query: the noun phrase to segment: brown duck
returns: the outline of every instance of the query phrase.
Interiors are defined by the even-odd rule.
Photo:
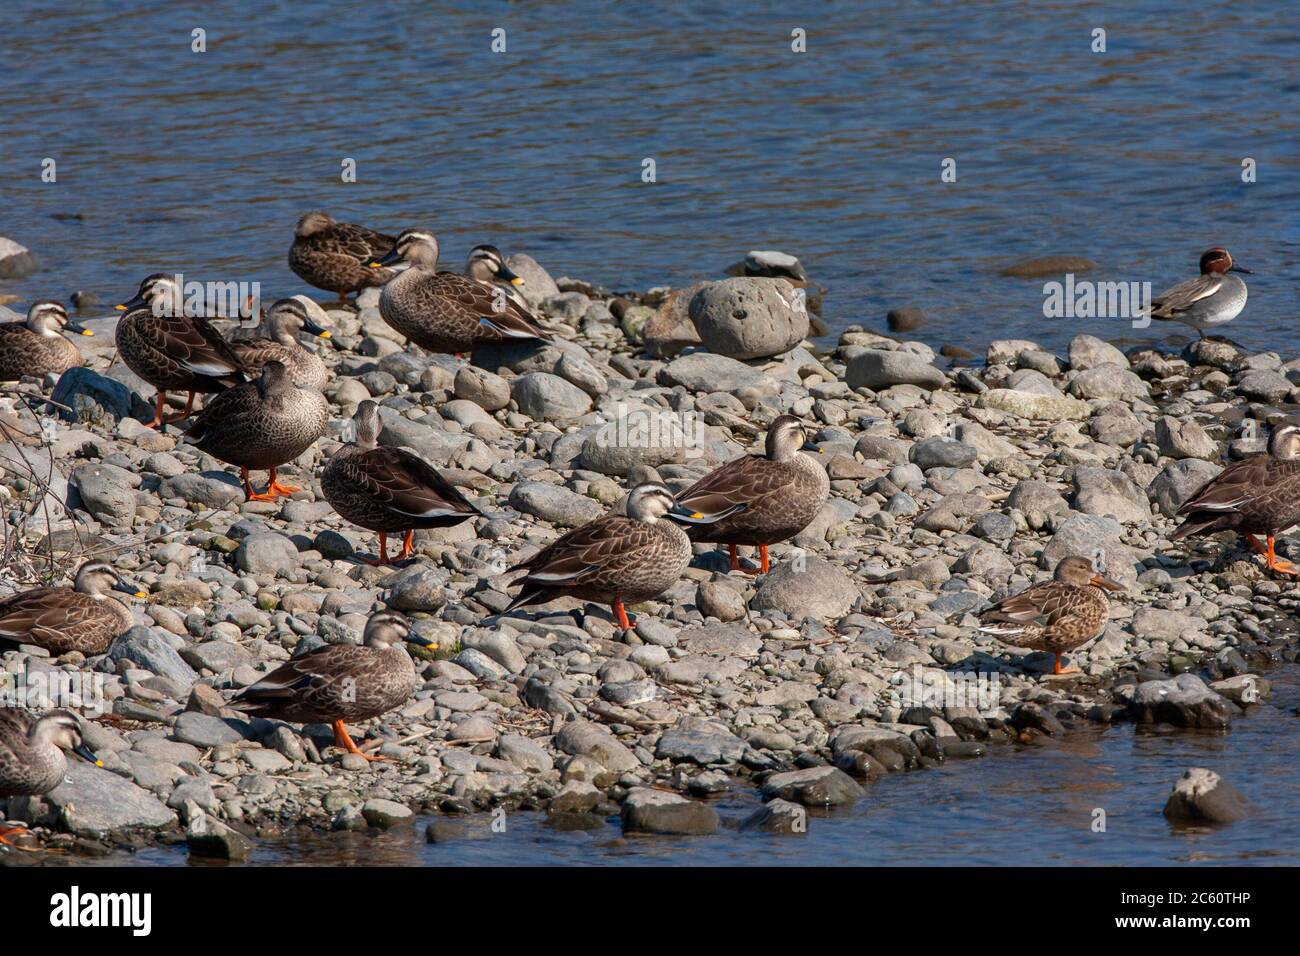
[[[531,340],[550,341],[550,335],[539,326],[535,318],[502,287],[452,272],[437,272],[439,246],[436,238],[428,231],[409,229],[402,232],[387,255],[371,264],[376,268],[402,261],[410,262],[410,268],[396,275],[384,285],[379,302],[380,313],[386,323],[416,344],[431,352],[460,354],[484,345],[498,344],[506,340]]]
[[[135,297],[115,308],[126,313],[119,321],[115,335],[118,351],[129,368],[158,390],[154,419],[145,424],[150,427],[182,420],[192,414],[196,394],[220,392],[244,381],[247,376],[242,363],[231,347],[204,317],[184,315],[182,289],[174,276],[155,274],[144,279]],[[188,397],[184,412],[164,419],[165,394],[168,390],[187,391]]]
[[[758,546],[761,574],[770,570],[768,546],[791,538],[810,524],[828,498],[830,487],[828,473],[816,459],[799,451],[808,441],[802,422],[792,415],[781,415],[772,422],[767,433],[765,454],[740,457],[722,465],[676,497],[685,510],[703,515],[686,529],[691,541],[729,545],[730,570],[740,570],[737,545]]]
[[[1122,585],[1096,571],[1088,557],[1071,556],[1062,559],[1056,567],[1053,580],[1033,585],[1023,592],[1009,597],[981,613],[980,618],[984,625],[978,629],[1009,645],[1047,651],[1055,655],[1054,674],[1062,674],[1062,655],[1092,640],[1104,631],[1109,615],[1109,605],[1103,589],[1114,591],[1124,590]]]
[[[391,269],[369,269],[369,263],[392,248],[394,237],[353,224],[337,222],[324,212],[314,211],[301,216],[295,228],[295,237],[288,255],[288,263],[293,272],[312,285],[338,294],[340,303],[345,302],[348,294],[365,288],[381,286],[393,276]]]
[[[278,300],[272,304],[264,319],[270,338],[257,338],[231,341],[231,346],[250,376],[257,376],[269,361],[279,361],[287,367],[294,383],[323,391],[328,379],[328,369],[320,357],[302,346],[298,340],[298,335],[303,332],[325,339],[331,338],[331,333],[318,322],[328,320],[324,310],[307,296],[300,295]]]
[[[64,751],[71,751],[95,766],[102,767],[102,763],[84,743],[80,721],[67,710],[55,710],[39,718],[27,711],[13,707],[2,707],[0,711],[0,798],[16,796],[39,796],[54,790],[64,779],[67,767]],[[26,849],[10,842],[14,834],[23,832],[24,828],[0,826],[0,843]]]
[[[359,721],[379,716],[406,702],[422,683],[402,642],[436,649],[436,644],[412,633],[409,622],[399,614],[381,611],[367,622],[363,646],[352,644],[332,644],[308,652],[285,663],[236,695],[230,706],[253,715],[301,723],[332,723],[336,744],[369,760],[384,759],[363,753],[348,734],[344,721]]]
[[[354,524],[379,533],[381,554],[375,563],[390,563],[385,541],[389,534],[404,533],[403,548],[395,560],[403,560],[412,553],[414,529],[452,526],[482,514],[451,483],[418,456],[398,448],[378,445],[381,424],[376,403],[368,400],[359,404],[353,419],[357,439],[334,453],[322,470],[321,485],[325,497],[342,517]]]
[[[680,507],[667,487],[656,482],[647,482],[635,487],[627,499],[626,515],[608,514],[565,534],[532,557],[508,570],[528,572],[519,582],[521,590],[503,614],[528,605],[544,603],[563,596],[610,605],[623,629],[632,627],[624,605],[655,598],[676,583],[691,560],[691,543],[684,532],[664,516],[680,521],[699,517]]]
[[[320,391],[294,384],[285,365],[277,361],[269,361],[256,380],[231,388],[212,399],[195,420],[186,434],[185,439],[217,459],[239,467],[247,500],[273,501],[278,495],[290,495],[301,489],[280,484],[277,479],[277,467],[297,458],[311,446],[324,431],[329,417],[329,406]],[[249,476],[250,469],[270,471],[266,493],[253,493]]]
[[[81,353],[75,345],[63,336],[63,330],[89,337],[93,332],[70,320],[65,307],[61,303],[51,300],[39,300],[29,308],[25,321],[0,324],[0,381],[14,381],[25,376],[39,377],[49,373],[60,374],[83,363]]]
[[[139,587],[124,580],[112,566],[103,561],[92,560],[84,563],[78,570],[72,587],[41,587],[22,592],[0,601],[0,638],[41,647],[56,655],[77,651],[88,656],[104,653],[113,640],[132,626],[133,618],[128,608],[110,596],[109,591],[123,592],[140,599],[148,596]]]
[[[1300,574],[1291,562],[1278,559],[1275,554],[1275,537],[1300,521],[1300,428],[1288,425],[1275,428],[1270,435],[1266,454],[1252,456],[1230,465],[1209,481],[1179,508],[1178,514],[1187,517],[1170,538],[1177,540],[1190,535],[1234,531],[1244,536],[1251,547],[1266,558],[1266,569],[1289,575]],[[1266,537],[1265,544],[1258,540],[1259,534]]]

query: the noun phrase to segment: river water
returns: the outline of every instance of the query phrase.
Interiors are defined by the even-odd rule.
[[[33,249],[44,270],[0,289],[27,301],[90,289],[108,304],[126,297],[147,272],[180,271],[188,278],[261,282],[264,300],[305,290],[284,264],[295,218],[311,207],[389,231],[416,224],[436,231],[451,262],[482,240],[531,254],[552,271],[624,290],[713,278],[750,248],[793,252],[829,290],[823,314],[834,331],[855,323],[882,330],[886,310],[912,302],[929,316],[914,338],[981,351],[991,337],[1030,336],[1059,351],[1079,331],[1127,344],[1185,341],[1178,328],[1135,330],[1127,319],[1044,319],[1042,280],[1001,277],[1000,266],[1027,256],[1074,253],[1097,261],[1094,279],[1153,282],[1155,292],[1191,274],[1202,249],[1222,243],[1253,271],[1248,308],[1228,331],[1243,346],[1295,355],[1295,294],[1300,275],[1300,127],[1297,17],[1288,5],[1139,3],[1116,20],[1093,4],[752,4],[740,18],[731,4],[514,3],[459,9],[402,1],[358,17],[355,3],[227,0],[196,14],[163,2],[86,5],[10,0],[0,10],[0,231]],[[261,845],[253,863],[1029,863],[1300,863],[1296,726],[1300,687],[1294,667],[1276,674],[1277,693],[1224,736],[1139,734],[1130,725],[1088,729],[1041,748],[999,747],[986,759],[878,781],[855,809],[812,819],[806,837],[776,838],[727,830],[711,839],[622,839],[616,819],[586,832],[557,832],[538,814],[513,814],[500,835],[485,817],[467,821],[465,839],[426,845],[422,827],[377,836],[340,834]],[[1219,770],[1256,801],[1254,816],[1224,829],[1173,831],[1159,813],[1173,779],[1192,764]],[[110,863],[184,864],[184,848],[108,857]],[[757,805],[744,787],[718,807],[730,825]],[[941,162],[955,159],[957,182],[940,182]],[[191,51],[193,29],[206,30],[207,52]],[[792,30],[806,30],[806,53],[791,51]],[[1095,28],[1106,29],[1106,53],[1091,52]],[[1107,811],[1106,833],[1090,829],[1096,807]],[[343,160],[355,160],[356,182],[340,181]],[[1245,158],[1255,160],[1256,182],[1241,182]],[[644,159],[654,159],[657,182],[642,182]],[[44,159],[55,160],[56,182],[41,181]],[[505,31],[506,53],[490,50],[496,28]]]

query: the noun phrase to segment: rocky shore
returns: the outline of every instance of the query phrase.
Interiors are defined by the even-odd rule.
[[[929,346],[850,326],[827,346],[811,344],[808,307],[821,294],[786,257],[758,252],[731,278],[687,289],[618,295],[577,280],[553,279],[526,255],[508,261],[558,342],[476,352],[470,364],[408,350],[378,315],[376,289],[360,295],[357,309],[331,306],[331,434],[281,475],[305,489],[288,502],[244,502],[236,476],[178,439],[140,426],[153,391],[113,358],[111,321],[89,321],[97,336],[79,342],[88,364],[42,386],[61,407],[37,419],[11,389],[0,397],[0,495],[6,499],[8,590],[32,586],[50,562],[66,572],[90,554],[104,555],[150,594],[132,606],[138,623],[97,659],[5,646],[0,689],[43,707],[43,690],[73,679],[102,691],[106,711],[86,736],[106,769],[71,760],[68,780],[44,799],[10,799],[6,817],[28,822],[45,845],[80,851],[186,839],[195,854],[244,859],[260,836],[299,826],[345,830],[402,825],[424,810],[464,813],[501,806],[563,814],[620,814],[625,832],[712,834],[721,825],[708,797],[736,787],[755,788],[767,803],[744,828],[798,834],[807,808],[853,805],[893,774],[986,754],[991,746],[1033,746],[1087,721],[1123,721],[1222,731],[1269,687],[1263,672],[1295,654],[1295,595],[1229,537],[1170,543],[1176,508],[1231,457],[1263,451],[1268,422],[1296,417],[1300,363],[1203,340],[1176,354],[1122,350],[1084,334],[1060,357],[1029,341],[992,341],[983,357],[950,368]],[[831,501],[795,541],[772,547],[774,570],[762,578],[727,571],[726,554],[701,546],[687,575],[622,634],[603,607],[506,617],[506,566],[557,535],[616,507],[632,483],[655,475],[676,489],[750,447],[783,412],[811,422],[833,483]],[[303,648],[358,638],[378,604],[405,611],[440,649],[417,659],[424,685],[406,705],[365,727],[387,761],[371,763],[333,747],[330,728],[245,719],[225,707],[230,696]],[[341,521],[319,492],[318,466],[344,440],[347,417],[367,397],[382,403],[383,443],[408,446],[441,468],[488,516],[448,530],[416,532],[416,559],[400,569],[360,565],[352,555],[375,552],[374,537]],[[1093,555],[1128,591],[1115,597],[1105,635],[1070,656],[1079,674],[1052,676],[1050,655],[1019,653],[975,629],[981,608],[1038,580],[1069,554]]]

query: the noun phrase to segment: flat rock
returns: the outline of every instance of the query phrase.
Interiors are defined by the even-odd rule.
[[[74,835],[92,839],[103,839],[115,834],[140,828],[153,829],[168,826],[176,822],[176,815],[151,794],[134,783],[109,771],[74,759],[69,760],[65,780],[44,798],[60,812],[65,828]]]

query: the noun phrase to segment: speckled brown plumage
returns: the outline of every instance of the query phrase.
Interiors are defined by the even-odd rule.
[[[386,283],[394,275],[390,269],[370,269],[367,263],[389,252],[396,238],[358,225],[336,222],[323,212],[306,213],[299,221],[288,257],[288,263],[293,272],[313,286],[343,295]]]
[[[203,393],[220,392],[245,380],[246,373],[237,355],[205,318],[178,314],[157,314],[148,304],[131,309],[119,319],[115,334],[116,345],[123,360],[131,370],[160,391],[179,390]]]
[[[676,496],[683,508],[701,514],[707,522],[688,525],[687,532],[693,542],[765,547],[791,538],[810,524],[829,497],[830,483],[826,470],[813,456],[798,451],[806,439],[801,423],[794,416],[779,416],[770,426],[765,455],[746,456],[727,462]]]
[[[24,322],[0,323],[0,381],[13,381],[25,376],[38,377],[48,374],[58,374],[82,364],[82,356],[77,347],[60,333],[64,329],[89,333],[80,326],[69,322],[65,308],[59,303],[49,300],[42,300],[33,304]]]
[[[56,655],[77,651],[89,656],[104,653],[115,638],[133,625],[131,611],[107,593],[111,590],[139,593],[135,586],[123,581],[109,565],[100,561],[88,561],[79,569],[73,587],[42,587],[20,592],[0,601],[0,638],[41,647]]]
[[[381,293],[379,307],[381,316],[393,328],[428,351],[443,353],[467,353],[480,346],[498,344],[508,339],[549,341],[551,336],[537,324],[536,319],[503,288],[454,273],[437,273],[437,241],[430,234],[416,230],[405,230],[399,237],[392,251],[382,261],[386,263],[406,259],[412,265],[386,284]]]
[[[294,383],[320,391],[324,389],[329,377],[328,369],[319,355],[303,347],[297,339],[299,333],[305,331],[310,334],[328,337],[330,333],[313,320],[311,312],[324,316],[320,307],[303,296],[280,300],[273,304],[265,320],[270,336],[231,341],[231,347],[251,377],[258,376],[269,361],[277,361],[286,366]]]
[[[980,614],[981,630],[1012,646],[1048,651],[1057,655],[1056,672],[1060,673],[1060,655],[1092,640],[1104,631],[1109,615],[1109,604],[1103,589],[1122,590],[1121,586],[1094,571],[1088,559],[1072,556],[1061,560],[1053,580],[1036,584],[1017,595],[1010,596]]]
[[[375,402],[361,402],[354,419],[358,440],[336,451],[321,472],[321,486],[325,497],[342,517],[356,525],[379,533],[398,533],[414,528],[446,527],[460,523],[481,513],[457,489],[431,466],[415,455],[402,449],[375,444],[381,427]]]
[[[1253,456],[1230,465],[1209,481],[1180,507],[1178,513],[1186,518],[1170,538],[1175,541],[1186,536],[1231,531],[1246,536],[1251,545],[1264,554],[1270,569],[1290,573],[1295,571],[1289,562],[1277,560],[1274,555],[1274,538],[1300,521],[1300,431],[1293,426],[1283,426],[1272,430],[1267,454]],[[1267,536],[1267,546],[1262,546],[1253,538],[1257,535]]]
[[[214,457],[245,469],[269,469],[293,460],[307,450],[323,432],[329,417],[329,405],[319,391],[294,385],[282,363],[269,362],[257,380],[236,386],[215,397],[196,418],[186,435],[187,440]]]
[[[566,596],[599,603],[634,603],[657,597],[677,582],[691,559],[690,541],[681,529],[662,516],[673,501],[670,492],[658,484],[646,483],[634,490],[629,500],[629,516],[608,514],[565,534],[537,554],[509,569],[528,572],[518,583],[522,589],[506,611]],[[661,495],[668,502],[644,515],[638,509],[636,495],[649,496],[653,488],[655,496]]]

